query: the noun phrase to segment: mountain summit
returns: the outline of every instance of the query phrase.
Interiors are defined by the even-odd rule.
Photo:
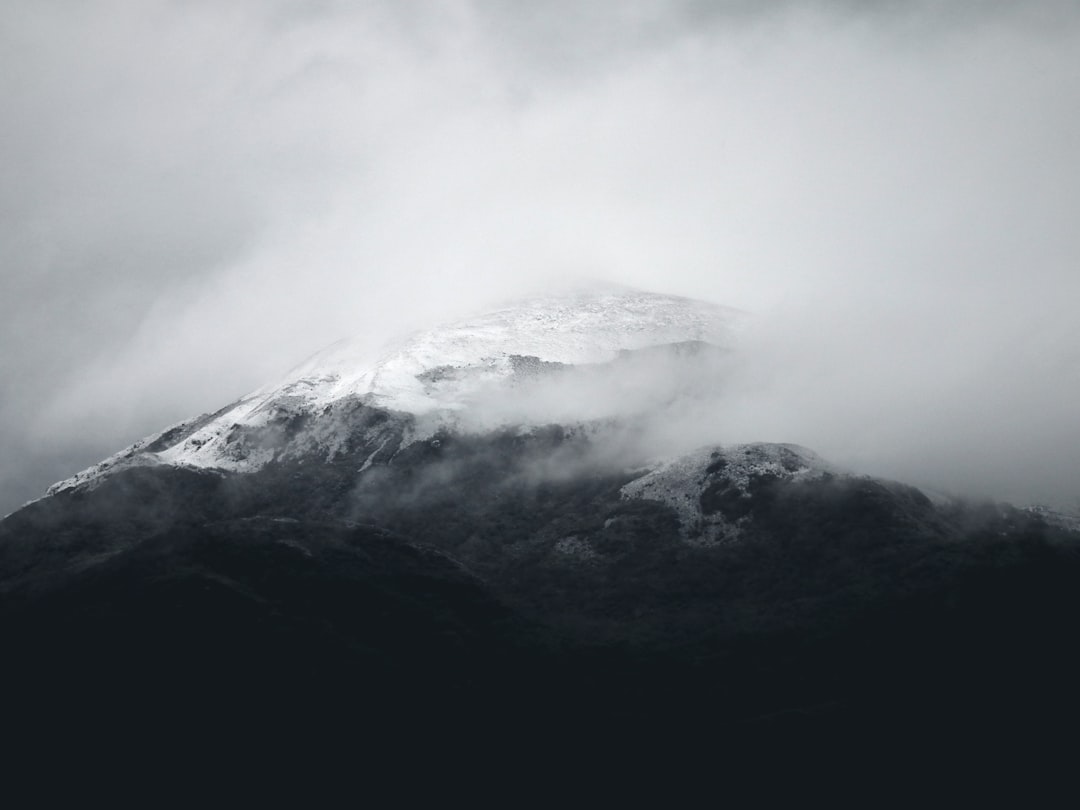
[[[250,472],[279,457],[313,453],[329,459],[354,438],[347,417],[357,405],[420,417],[415,427],[428,435],[445,426],[485,429],[509,425],[579,422],[654,410],[667,398],[699,384],[712,373],[704,361],[719,349],[733,346],[745,315],[739,311],[691,299],[616,288],[596,288],[524,300],[399,339],[379,354],[359,340],[344,340],[311,357],[279,382],[260,389],[214,413],[183,422],[140,441],[112,457],[51,487],[50,494],[75,487],[127,466],[160,464]]]

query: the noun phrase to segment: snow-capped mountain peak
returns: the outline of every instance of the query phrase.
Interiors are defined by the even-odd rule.
[[[512,373],[510,357],[533,357],[542,362],[575,365],[609,362],[622,352],[675,343],[694,341],[729,346],[743,316],[739,311],[681,297],[607,289],[533,298],[416,333],[394,342],[375,362],[370,362],[371,346],[355,341],[342,341],[313,356],[287,376],[271,394],[288,391],[324,403],[352,395],[369,397],[373,405],[419,413],[453,405],[424,384],[423,375],[437,369],[486,369],[496,377]]]
[[[340,422],[349,402],[421,418],[429,426],[468,423],[469,415],[483,409],[486,422],[525,423],[594,419],[609,416],[596,402],[614,397],[650,408],[663,401],[663,392],[628,391],[625,378],[614,395],[600,394],[594,386],[570,397],[565,390],[513,392],[514,385],[549,372],[600,366],[661,346],[732,347],[745,316],[737,310],[686,298],[615,288],[601,288],[531,298],[402,337],[379,352],[364,340],[343,340],[312,356],[276,383],[260,389],[216,413],[184,422],[139,442],[99,464],[51,487],[50,493],[82,484],[118,467],[158,463],[240,471],[256,470],[282,453],[300,448],[332,457],[351,429]],[[305,419],[309,423],[301,436],[279,441],[265,438],[282,432],[275,427]],[[259,442],[241,440],[252,431],[262,431]],[[665,359],[649,368],[667,368]]]

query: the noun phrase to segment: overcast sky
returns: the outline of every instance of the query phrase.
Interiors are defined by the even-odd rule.
[[[397,333],[547,284],[595,277],[744,308],[761,318],[750,342],[764,362],[731,417],[733,438],[796,441],[862,469],[1015,499],[1080,499],[1080,225],[1080,6],[1074,2],[643,0],[396,2],[274,0],[211,2],[4,0],[0,22],[0,514],[41,493],[48,484],[169,423],[213,409],[280,375],[311,352],[345,335]]]

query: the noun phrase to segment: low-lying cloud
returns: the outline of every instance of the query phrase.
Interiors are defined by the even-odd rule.
[[[1035,321],[1001,324],[998,329],[972,332],[954,321],[932,319],[931,311],[913,304],[905,311],[800,310],[751,321],[734,348],[690,343],[628,353],[608,363],[582,366],[538,365],[508,382],[504,377],[474,389],[449,420],[455,429],[475,433],[516,425],[583,424],[591,434],[593,451],[574,462],[579,466],[625,466],[685,453],[706,445],[764,441],[803,444],[849,471],[889,477],[955,495],[1012,500],[1017,503],[1046,502],[1064,510],[1080,507],[1080,426],[1074,414],[1080,391],[1080,356],[1067,348],[1079,345],[1080,329],[1040,331]],[[548,477],[573,473],[550,463],[536,474]],[[431,417],[445,424],[446,412]]]

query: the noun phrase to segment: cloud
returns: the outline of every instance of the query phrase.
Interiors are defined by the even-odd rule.
[[[401,332],[561,278],[596,276],[759,311],[768,323],[799,323],[789,336],[821,357],[814,396],[824,404],[837,369],[908,363],[934,368],[946,356],[959,375],[1008,374],[1021,388],[1076,399],[1069,373],[1023,372],[1028,341],[1050,357],[1076,344],[1062,301],[1076,300],[1080,155],[1076,7],[1067,3],[703,3],[686,1],[599,4],[399,3],[13,3],[5,4],[0,79],[6,122],[0,133],[0,439],[5,447],[0,482],[8,506],[140,435],[225,402],[273,378],[304,356],[343,335]],[[1013,336],[1011,365],[996,366],[1002,331]],[[939,370],[908,384],[925,393],[949,373]],[[1012,425],[1003,409],[991,424]],[[1034,394],[1012,407],[1033,408]]]

